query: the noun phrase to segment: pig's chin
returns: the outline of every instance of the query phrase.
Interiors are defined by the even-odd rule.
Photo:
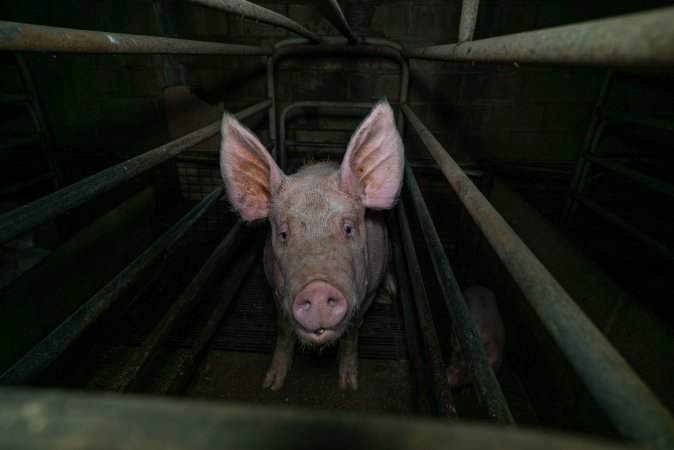
[[[311,331],[306,330],[302,327],[298,327],[295,331],[298,338],[305,345],[318,347],[329,346],[337,342],[342,333],[341,330],[327,329],[322,329]]]

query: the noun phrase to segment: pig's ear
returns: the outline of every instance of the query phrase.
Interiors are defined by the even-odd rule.
[[[279,191],[285,176],[273,159],[255,135],[232,115],[227,113],[223,116],[221,131],[222,137],[220,155],[220,169],[229,200],[245,221],[249,221],[266,218],[269,214],[271,197]]]
[[[404,164],[404,153],[402,141],[396,129],[392,109],[386,101],[382,101],[375,106],[370,114],[359,126],[354,133],[348,145],[340,170],[341,187],[354,195],[359,195],[364,207],[378,209],[387,209],[394,205],[401,186]]]

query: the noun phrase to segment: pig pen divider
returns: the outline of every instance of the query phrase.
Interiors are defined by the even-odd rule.
[[[419,119],[409,106],[403,104],[402,109],[406,117],[489,243],[513,278],[589,391],[618,429],[637,442],[649,442],[657,448],[671,448],[674,444],[674,421],[666,408],[652,392],[583,312],[484,196]]]

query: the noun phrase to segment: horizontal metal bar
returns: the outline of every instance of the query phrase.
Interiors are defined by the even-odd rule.
[[[314,43],[321,43],[321,37],[289,18],[285,16],[253,3],[242,0],[189,0],[190,2],[226,12],[271,25],[275,25],[296,33],[307,38]]]
[[[0,21],[0,51],[29,51],[52,52],[81,53],[127,53],[188,54],[241,55],[271,55],[273,49],[260,47],[241,45],[160,37],[64,28],[12,22]]]
[[[455,418],[457,414],[450,387],[446,376],[445,367],[430,308],[427,294],[407,218],[403,200],[399,199],[395,209],[395,213],[407,264],[410,282],[413,292],[420,332],[430,367],[431,376],[436,405],[440,414],[445,417]]]
[[[121,373],[115,377],[115,390],[127,390],[131,388],[138,375],[148,362],[152,353],[175,325],[183,313],[187,311],[217,269],[221,267],[222,262],[234,245],[239,243],[243,228],[242,223],[237,223],[230,231],[207,259],[175,302],[139,348]]]
[[[479,7],[479,0],[463,0],[459,28],[459,37],[458,41],[461,43],[463,42],[472,41],[477,19]]]
[[[53,174],[50,173],[46,173],[26,179],[25,179],[18,183],[0,189],[0,198],[4,197],[11,194],[18,192],[43,182],[54,178]]]
[[[170,142],[100,172],[48,195],[0,216],[0,244],[5,242],[38,225],[52,219],[105,192],[141,173],[164,162],[200,142],[220,132],[220,120]],[[271,105],[271,100],[265,100],[237,113],[236,117],[241,120],[265,109]]]
[[[288,119],[305,113],[311,111],[318,115],[346,116],[348,117],[360,114],[365,110],[369,110],[373,105],[372,103],[358,102],[315,101],[299,101],[290,104],[282,111],[280,116],[279,151],[279,164],[282,169],[286,169],[286,123]]]
[[[357,44],[357,39],[353,34],[339,5],[337,0],[312,0],[313,5],[318,8],[326,19],[348,40],[349,44]]]
[[[648,444],[655,448],[674,448],[674,421],[666,408],[608,341],[495,209],[407,105],[402,105],[403,112],[435,160],[452,187],[549,332],[601,408],[620,431],[639,443]]]
[[[600,114],[603,118],[615,121],[629,123],[663,131],[674,132],[674,118],[669,119],[654,117],[650,117],[643,115],[638,115],[621,112],[611,111],[602,111]]]
[[[30,382],[45,369],[124,293],[133,283],[142,274],[182,237],[185,232],[215,204],[225,193],[224,186],[215,190],[210,194],[158,239],[112,280],[100,290],[8,370],[0,376],[0,383],[11,384],[24,384]]]
[[[659,192],[670,197],[674,197],[674,186],[658,179],[647,175],[643,173],[629,168],[623,165],[604,157],[600,157],[589,154],[584,157],[593,163],[603,167],[609,170]]]
[[[361,450],[377,448],[391,449],[460,450],[491,449],[511,450],[532,449],[559,450],[636,450],[635,446],[628,446],[623,443],[575,434],[564,434],[546,429],[515,430],[476,423],[457,422],[451,423],[390,415],[355,414],[351,412],[331,412],[255,404],[237,404],[233,402],[191,399],[175,399],[157,396],[115,396],[104,393],[20,388],[0,388],[0,415],[3,431],[0,435],[0,447],[7,449],[40,450],[56,450],[64,447],[86,449],[92,448],[133,449],[250,450],[272,448],[315,448],[315,440],[328,439],[327,443],[318,443],[322,447]]]
[[[624,232],[630,235],[639,241],[646,247],[665,258],[674,261],[674,250],[668,247],[657,240],[619,217],[615,214],[591,200],[575,192],[570,194],[575,200],[596,213],[604,219]]]
[[[25,146],[33,144],[38,143],[43,140],[41,134],[34,134],[32,135],[6,139],[0,143],[0,151],[8,150],[14,148]]]
[[[209,315],[208,321],[201,330],[194,344],[182,361],[167,391],[168,394],[179,394],[184,391],[195,369],[223,319],[236,294],[253,264],[257,259],[265,239],[261,238],[247,250],[245,256],[239,259],[229,272],[227,285],[218,305]]]
[[[496,63],[566,64],[596,66],[645,66],[649,67],[666,66],[674,66],[674,13],[674,7],[666,7],[645,12],[508,35],[469,42],[420,48],[402,52],[404,57],[463,62]]]
[[[454,323],[454,331],[458,338],[465,357],[475,376],[476,392],[486,414],[490,420],[500,424],[514,425],[514,421],[500,386],[486,356],[482,341],[476,331],[464,298],[444,249],[413,172],[406,164],[405,173],[406,184],[413,209],[419,221],[422,232],[424,236],[446,304]]]
[[[27,93],[21,93],[19,94],[4,94],[0,95],[0,104],[13,104],[27,102],[32,100],[32,96]]]

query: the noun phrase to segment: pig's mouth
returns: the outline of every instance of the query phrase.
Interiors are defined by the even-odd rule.
[[[296,329],[296,333],[299,339],[308,345],[319,346],[329,345],[337,341],[342,334],[341,330],[320,327],[314,330],[308,330],[300,326]]]

